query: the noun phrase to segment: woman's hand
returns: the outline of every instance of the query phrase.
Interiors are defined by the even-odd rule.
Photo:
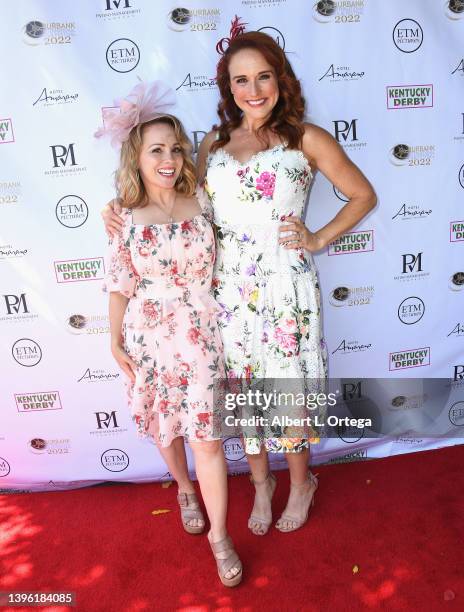
[[[112,344],[111,349],[113,356],[117,362],[119,366],[123,371],[130,379],[133,384],[135,381],[135,373],[137,369],[137,365],[132,360],[124,349],[120,344]]]
[[[103,220],[105,225],[105,230],[108,236],[111,238],[116,234],[120,232],[123,225],[123,221],[120,215],[123,209],[117,199],[113,199],[102,209],[101,214]]]
[[[298,249],[303,248],[310,252],[315,252],[320,250],[326,246],[323,239],[316,233],[311,232],[300,219],[291,215],[283,217],[283,221],[288,223],[285,225],[281,225],[279,229],[281,236],[279,239],[279,243],[287,249]],[[281,235],[288,232],[288,235]]]

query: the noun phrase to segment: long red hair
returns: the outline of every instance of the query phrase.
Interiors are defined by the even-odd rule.
[[[278,135],[287,143],[290,148],[299,149],[304,131],[303,123],[305,108],[305,101],[302,95],[300,83],[295,74],[284,52],[273,38],[261,32],[251,31],[239,35],[231,39],[228,47],[217,65],[217,82],[221,97],[217,110],[221,124],[212,128],[219,132],[219,138],[211,145],[212,152],[230,141],[230,133],[239,126],[242,120],[243,113],[235,103],[230,87],[229,63],[234,54],[244,49],[254,49],[260,53],[274,70],[279,88],[279,98],[268,120],[259,128],[258,132],[269,147],[269,142],[265,135],[268,130]]]

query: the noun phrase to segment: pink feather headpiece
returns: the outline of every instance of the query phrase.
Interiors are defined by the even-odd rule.
[[[151,83],[140,82],[124,98],[114,100],[114,109],[107,112],[104,119],[104,126],[100,127],[94,135],[97,139],[103,136],[110,136],[112,147],[119,148],[123,142],[127,141],[133,127],[169,113],[176,103],[174,91],[161,81],[155,81]]]

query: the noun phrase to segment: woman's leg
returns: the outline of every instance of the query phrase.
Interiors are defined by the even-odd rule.
[[[211,527],[208,536],[209,542],[218,542],[227,537],[226,520],[228,491],[227,490],[227,469],[221,439],[207,442],[189,442],[195,457],[195,467],[202,495],[210,522]],[[227,578],[231,578],[240,572],[240,567],[233,567],[225,574]],[[217,553],[218,558],[226,558],[227,554]]]
[[[246,455],[255,487],[255,498],[253,507],[248,524],[251,531],[256,535],[264,535],[268,529],[265,524],[271,524],[272,518],[271,500],[275,487],[275,481],[268,477],[270,472],[267,452],[263,444],[261,445],[259,454],[248,454]],[[257,517],[261,520],[254,520],[253,517]]]
[[[168,447],[157,446],[159,451],[168,467],[169,471],[172,475],[178,486],[178,492],[190,494],[195,493],[195,489],[193,483],[190,479],[188,472],[188,467],[183,437],[176,437]],[[188,525],[194,527],[199,527],[205,525],[204,520],[197,518],[185,519],[185,521]],[[189,505],[194,509],[200,507],[192,501]]]
[[[300,522],[304,522],[307,516],[308,510],[316,488],[314,482],[308,478],[308,474],[310,453],[309,446],[298,452],[290,452],[286,453],[286,457],[289,469],[291,485],[297,485],[290,487],[290,492],[286,507],[283,514],[294,517]],[[285,531],[296,528],[298,523],[288,519],[281,518],[276,522],[276,527]]]

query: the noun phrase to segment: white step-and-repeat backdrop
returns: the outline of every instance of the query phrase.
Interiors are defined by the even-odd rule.
[[[450,396],[438,412],[446,435],[438,438],[413,431],[379,440],[343,432],[312,447],[315,463],[366,459],[460,443],[464,421],[464,86],[464,2],[460,0],[320,0],[186,0],[178,5],[164,0],[25,0],[2,4],[0,119],[0,318],[1,352],[0,489],[41,490],[78,487],[107,480],[146,481],[170,477],[153,444],[137,440],[126,404],[122,381],[109,350],[107,296],[101,292],[106,242],[99,210],[113,196],[112,177],[118,154],[92,137],[107,107],[142,80],[163,79],[177,91],[178,111],[196,147],[215,121],[218,93],[215,81],[216,43],[228,33],[235,14],[247,23],[247,30],[260,30],[273,36],[284,49],[304,87],[309,119],[330,131],[374,184],[380,204],[361,224],[317,256],[323,296],[325,334],[329,348],[331,377],[450,378]],[[344,204],[344,197],[322,176],[316,176],[309,200],[307,222],[312,230],[326,223]],[[421,411],[429,395],[423,391],[385,400],[395,410]],[[224,441],[230,472],[246,471],[247,466],[239,439]],[[285,464],[274,456],[276,467]]]

